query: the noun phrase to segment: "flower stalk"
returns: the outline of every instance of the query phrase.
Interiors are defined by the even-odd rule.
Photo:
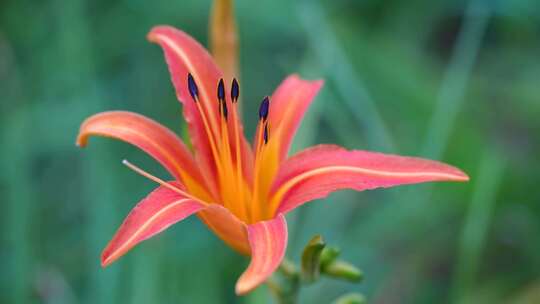
[[[279,304],[293,304],[297,303],[300,291],[302,287],[315,283],[320,279],[321,275],[333,279],[351,282],[352,283],[359,283],[363,278],[363,274],[361,270],[348,262],[338,259],[340,251],[334,247],[327,246],[321,235],[316,235],[308,242],[303,251],[299,267],[289,260],[285,258],[276,273],[268,280],[267,284],[272,295]],[[351,293],[340,297],[333,303],[338,303],[342,304],[347,303],[364,303],[365,299],[363,295],[356,293]]]

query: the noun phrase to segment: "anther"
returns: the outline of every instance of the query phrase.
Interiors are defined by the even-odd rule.
[[[221,78],[218,84],[218,89],[217,93],[218,99],[221,103],[222,102],[225,100],[225,95],[224,82]]]
[[[236,79],[237,78],[233,78],[231,90],[231,99],[233,103],[237,102],[239,97],[239,85]]]
[[[198,96],[198,88],[191,73],[188,73],[188,89],[191,96],[195,102],[197,102]]]
[[[269,104],[270,102],[268,97],[265,97],[261,103],[260,107],[259,108],[259,119],[265,121],[267,120],[269,112]]]
[[[226,103],[225,96],[224,82],[222,78],[219,81],[218,85],[217,94],[219,106],[219,110],[220,114],[225,118],[226,121],[228,115],[228,111]]]

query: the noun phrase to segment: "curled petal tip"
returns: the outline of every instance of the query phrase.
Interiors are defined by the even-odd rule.
[[[104,249],[101,255],[101,267],[104,268],[108,267],[111,264],[117,259],[115,258],[113,258],[110,254],[110,250],[108,250],[108,247]]]
[[[153,42],[157,42],[159,39],[158,35],[157,37],[157,32],[165,30],[171,26],[162,25],[158,25],[151,28],[151,29],[147,35],[146,37],[148,41]]]
[[[252,224],[247,227],[248,237],[251,249],[251,261],[247,269],[240,277],[234,289],[238,295],[242,295],[251,291],[268,279],[281,263],[285,254],[287,242],[287,227],[284,215],[280,214],[276,218],[267,221],[259,222]]]
[[[84,120],[80,127],[79,132],[77,136],[75,144],[77,147],[82,148],[86,147],[88,142],[88,139],[90,135],[88,131],[88,125],[95,119],[93,118],[100,114],[96,114]]]
[[[462,182],[467,182],[471,179],[470,178],[467,174],[462,171],[458,169],[457,170],[457,174],[455,180],[455,181]]]
[[[80,130],[78,135],[77,136],[75,144],[77,147],[82,148],[86,147],[86,146],[88,142],[88,138],[89,136],[85,130],[86,120],[81,126],[81,130]]]
[[[103,268],[105,268],[110,264],[106,262],[108,261],[101,260],[101,267]]]
[[[246,280],[247,279],[242,279],[238,280],[235,286],[235,293],[240,296],[248,293],[252,291],[258,287],[263,281],[264,283],[265,278],[261,276],[262,277],[256,276],[252,276],[250,279]]]
[[[148,41],[153,42],[153,43],[157,42],[157,37],[153,33],[152,31],[148,33],[146,37]]]
[[[470,178],[467,174],[458,168],[450,165],[446,165],[442,164],[446,167],[445,171],[446,171],[444,175],[438,180],[442,181],[461,182],[467,182],[471,179]]]
[[[75,145],[80,148],[84,148],[86,145],[86,141],[84,141],[79,135],[76,140]]]
[[[101,255],[101,259],[100,263],[102,268],[106,268],[107,267],[115,261],[117,259],[112,259],[108,251],[107,252],[107,248],[105,248],[102,253]]]
[[[244,295],[248,293],[257,287],[257,285],[250,284],[249,282],[238,282],[235,287],[235,293],[238,295]]]

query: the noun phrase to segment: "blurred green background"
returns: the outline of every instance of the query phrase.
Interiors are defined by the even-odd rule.
[[[241,87],[248,132],[253,135],[255,113],[262,96],[270,94],[285,76],[296,71],[306,78],[324,78],[327,84],[308,113],[295,142],[295,150],[316,143],[336,143],[344,146],[432,158],[458,166],[471,175],[471,183],[420,185],[359,193],[344,191],[305,206],[289,215],[290,240],[287,256],[297,261],[303,245],[316,233],[322,233],[329,243],[343,248],[343,256],[365,270],[365,282],[356,284],[323,280],[301,291],[301,303],[328,303],[346,291],[364,292],[370,303],[540,303],[540,92],[540,4],[535,0],[406,1],[346,0],[325,1],[237,0],[236,9],[241,41]],[[154,24],[169,24],[183,29],[206,45],[210,1],[1,0],[0,4],[0,200],[0,303],[272,303],[264,286],[246,297],[236,298],[233,285],[248,261],[234,253],[193,217],[142,244],[107,269],[99,267],[99,254],[132,206],[156,185],[121,166],[123,157],[162,177],[168,176],[153,160],[129,145],[97,138],[83,151],[73,145],[80,123],[89,115],[103,110],[122,109],[146,114],[183,134],[184,125],[160,48],[147,42],[144,36]]]

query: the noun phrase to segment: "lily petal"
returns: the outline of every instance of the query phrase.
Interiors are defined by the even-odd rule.
[[[81,126],[77,141],[77,145],[82,147],[86,146],[90,136],[103,136],[118,139],[129,143],[136,146],[150,155],[166,168],[172,176],[181,181],[190,189],[199,193],[204,190],[200,187],[205,184],[200,172],[191,154],[183,142],[176,134],[157,122],[139,114],[123,111],[111,111],[109,112],[103,112],[92,116],[85,120]]]
[[[219,115],[217,103],[216,91],[219,80],[224,77],[208,52],[194,39],[182,31],[169,26],[157,26],[152,29],[148,35],[149,40],[159,44],[163,49],[178,99],[182,102],[184,115],[189,127],[191,140],[196,150],[196,156],[202,168],[202,173],[213,172],[212,176],[205,176],[206,179],[211,179],[214,186],[216,182],[215,177],[216,167],[210,146],[209,135],[218,138],[219,126]],[[198,87],[199,101],[207,119],[211,135],[205,129],[204,122],[197,106],[188,91],[187,74],[191,73]],[[251,150],[243,150],[242,155],[251,155]],[[245,137],[241,131],[240,137],[241,142],[246,142]],[[245,149],[250,149],[248,144],[240,146]],[[241,130],[241,122],[237,120]]]
[[[285,254],[287,243],[288,234],[286,221],[283,215],[279,214],[274,219],[260,222],[250,225],[247,227],[249,241],[251,248],[251,254],[252,258],[248,267],[238,280],[236,286],[236,293],[240,295],[249,292],[265,281],[279,266]]]
[[[314,81],[303,80],[296,75],[291,75],[282,82],[271,97],[271,105],[269,113],[269,117],[270,125],[272,129],[271,134],[271,141],[279,142],[279,159],[280,161],[286,158],[293,138],[305,113],[324,83],[322,80]]]
[[[250,250],[247,233],[247,226],[228,210],[224,207],[218,204],[210,204],[208,207],[197,214],[200,219],[221,239],[227,244],[238,252],[244,255],[250,255]]]
[[[205,205],[198,201],[186,197],[164,186],[160,186],[135,206],[126,218],[115,235],[103,251],[101,261],[103,267],[107,266],[123,255],[137,244],[155,235],[164,230],[173,224],[205,208]],[[170,184],[180,187],[178,183],[171,182]]]
[[[196,150],[196,156],[202,167],[202,172],[216,172],[210,145],[209,136],[217,136],[218,116],[216,102],[212,102],[218,82],[221,77],[221,73],[209,54],[198,42],[184,32],[169,26],[157,26],[152,29],[148,35],[148,39],[152,42],[158,43],[163,49],[178,99],[182,102],[184,116],[189,128],[191,141]],[[187,77],[188,73],[192,74],[198,87],[199,95],[199,100],[209,123],[211,134],[207,134],[201,114],[188,91]],[[215,177],[206,175],[206,179],[211,178],[215,188]]]
[[[261,152],[260,158],[256,170],[261,173],[257,176],[256,185],[257,192],[255,195],[259,197],[269,197],[272,184],[278,172],[282,162],[286,159],[293,138],[306,111],[323,84],[323,80],[315,81],[309,81],[303,80],[296,75],[291,75],[282,82],[271,97],[268,120],[270,132],[269,140],[264,149],[264,153]],[[267,215],[262,218],[271,218],[275,209],[270,206],[265,204],[261,212]],[[261,139],[256,137],[254,142],[258,143]],[[267,211],[271,209],[271,214]]]
[[[390,187],[398,185],[435,181],[468,181],[468,176],[457,168],[435,161],[412,157],[407,157],[364,151],[350,151],[338,146],[330,145],[320,145],[305,150],[292,157],[284,162],[273,186],[273,192],[272,204],[277,207],[277,213],[285,213],[306,202],[327,196],[331,192],[342,189],[352,189],[360,191],[382,187]]]

